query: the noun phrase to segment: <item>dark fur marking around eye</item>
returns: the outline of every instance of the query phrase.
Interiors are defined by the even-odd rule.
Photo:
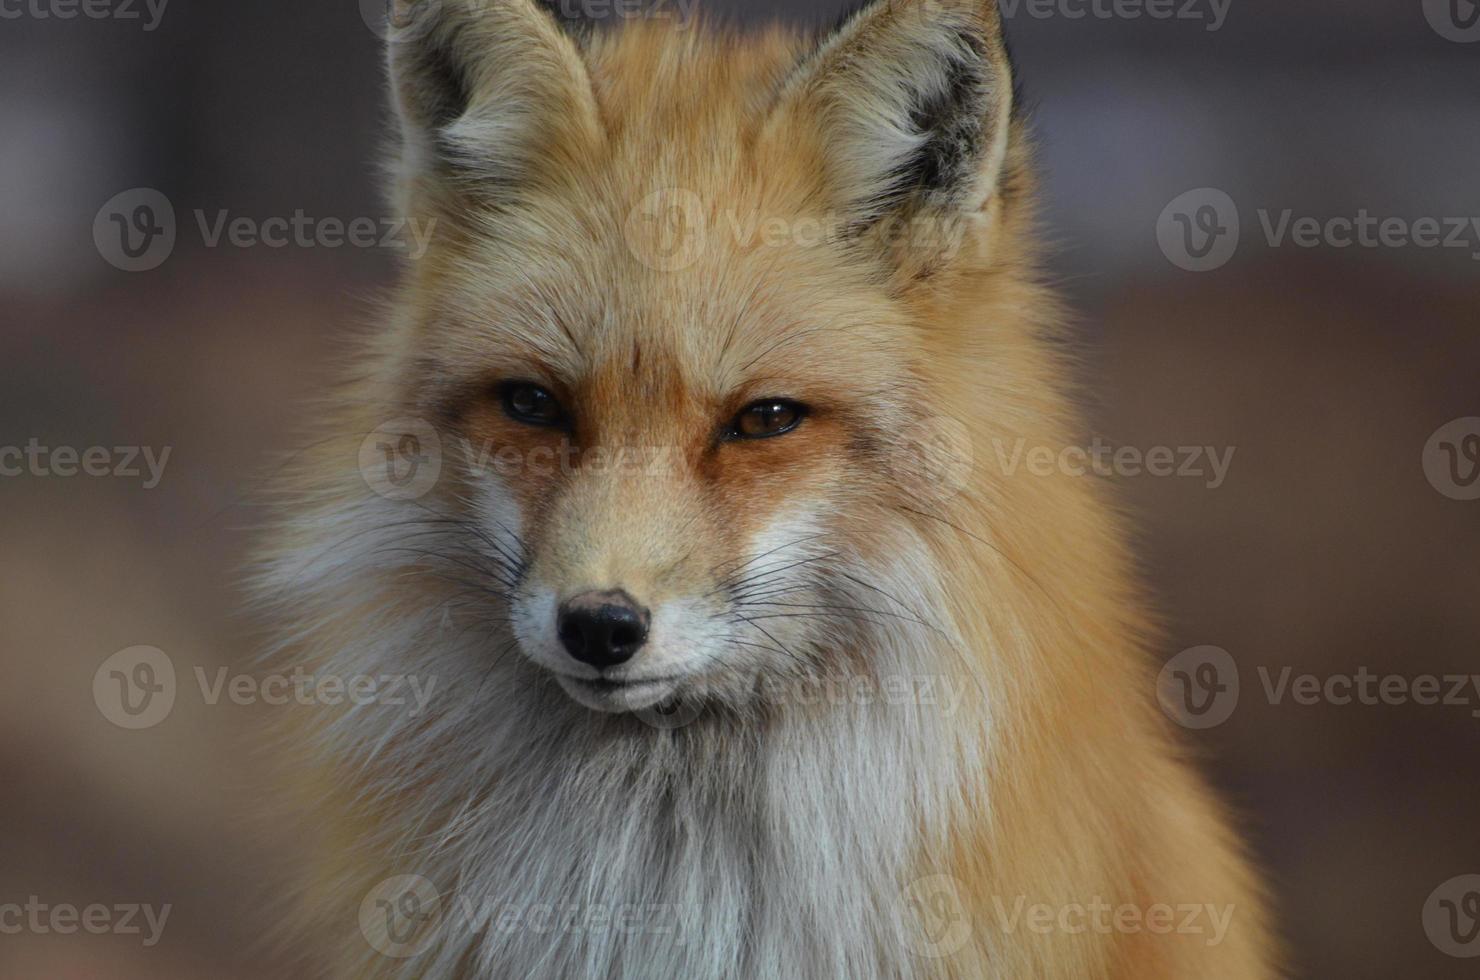
[[[882,440],[865,429],[855,429],[850,434],[846,447],[856,465],[865,466],[880,466],[886,458]]]

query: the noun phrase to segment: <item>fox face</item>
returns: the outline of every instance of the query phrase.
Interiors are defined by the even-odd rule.
[[[909,614],[900,601],[866,590],[897,549],[883,530],[904,499],[896,476],[914,463],[900,437],[930,405],[917,382],[907,314],[879,287],[851,272],[847,257],[798,246],[785,250],[724,248],[682,272],[647,269],[619,234],[580,242],[579,260],[553,270],[547,261],[511,256],[506,267],[525,271],[508,292],[490,291],[484,273],[438,293],[471,292],[457,307],[489,312],[448,332],[452,350],[425,363],[411,389],[465,392],[436,415],[493,465],[452,467],[462,478],[454,490],[479,508],[473,519],[494,542],[467,541],[500,567],[519,651],[554,676],[571,698],[598,710],[637,710],[697,688],[734,694],[754,677],[814,668],[810,650],[874,609],[882,622]]]
[[[590,708],[639,710],[692,686],[730,686],[748,671],[785,668],[790,649],[806,646],[805,631],[778,621],[785,610],[824,612],[829,603],[841,606],[844,580],[827,581],[828,566],[848,569],[876,556],[865,528],[847,528],[846,496],[862,495],[876,481],[891,413],[871,405],[861,377],[890,382],[898,370],[874,350],[809,371],[820,359],[793,327],[735,336],[730,351],[685,349],[681,331],[657,327],[576,337],[595,353],[589,364],[578,353],[513,368],[469,424],[475,439],[530,460],[549,448],[563,465],[494,477],[479,488],[490,513],[524,553],[511,599],[511,620],[522,653],[553,673],[567,693]],[[662,313],[655,310],[633,318],[652,325]],[[887,501],[888,485],[872,488],[878,504]]]
[[[933,577],[901,517],[929,491],[921,441],[945,412],[927,360],[947,338],[932,336],[928,316],[947,285],[981,267],[991,246],[1010,121],[1010,73],[985,3],[879,4],[826,43],[810,46],[778,32],[743,49],[699,35],[674,39],[671,28],[635,25],[615,34],[573,38],[533,3],[443,4],[435,19],[391,45],[392,68],[403,124],[401,206],[443,230],[411,276],[385,381],[397,410],[433,420],[459,450],[426,507],[454,513],[470,530],[463,544],[494,602],[504,602],[516,649],[581,705],[604,712],[640,711],[677,698],[753,700],[758,682],[836,670],[869,630],[929,627],[918,607],[920,582]]]

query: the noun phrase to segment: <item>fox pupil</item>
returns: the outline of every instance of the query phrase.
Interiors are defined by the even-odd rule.
[[[515,383],[507,386],[502,394],[506,413],[517,421],[535,425],[557,425],[563,420],[563,411],[553,395],[539,386],[528,383]]]
[[[797,403],[783,400],[766,400],[749,405],[737,418],[732,430],[736,437],[752,439],[772,437],[790,432],[800,423],[804,415],[804,408]]]

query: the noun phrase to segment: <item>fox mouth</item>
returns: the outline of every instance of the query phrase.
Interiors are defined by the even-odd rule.
[[[567,695],[583,706],[602,713],[615,714],[639,712],[672,700],[682,680],[676,677],[628,679],[602,677],[591,679],[583,679],[557,673],[558,683]]]

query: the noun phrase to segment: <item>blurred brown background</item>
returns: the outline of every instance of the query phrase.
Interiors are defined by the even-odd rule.
[[[1188,735],[1222,788],[1247,814],[1253,847],[1272,874],[1298,975],[1323,978],[1475,977],[1477,963],[1444,955],[1425,933],[1424,904],[1446,880],[1480,871],[1480,691],[1464,705],[1271,704],[1258,673],[1423,675],[1480,672],[1480,502],[1449,499],[1424,475],[1424,449],[1440,426],[1480,411],[1480,229],[1460,248],[1271,246],[1258,211],[1316,217],[1480,217],[1480,44],[1458,41],[1470,4],[1415,0],[1233,0],[1215,31],[1211,4],[1193,4],[1204,20],[1063,15],[1089,6],[1069,0],[1043,17],[1025,0],[1008,21],[1043,147],[1045,218],[1058,245],[1053,269],[1082,319],[1091,431],[1116,445],[1235,447],[1227,481],[1122,476],[1121,492],[1140,520],[1143,563],[1171,627],[1164,656],[1204,643],[1226,648],[1240,665],[1243,698],[1226,724]],[[291,450],[300,404],[332,375],[335,355],[394,266],[379,248],[205,247],[193,215],[380,217],[373,164],[383,121],[378,41],[354,0],[228,4],[173,0],[158,17],[136,2],[139,19],[36,16],[55,0],[5,6],[0,35],[0,447],[171,447],[164,477],[0,476],[0,902],[171,904],[161,941],[114,935],[0,934],[0,978],[253,978],[272,968],[256,944],[284,902],[282,884],[303,846],[295,819],[258,817],[268,759],[251,737],[263,707],[211,706],[184,695],[164,722],[138,732],[117,728],[94,706],[93,676],[108,655],[141,644],[166,650],[193,691],[192,668],[247,667],[258,635],[238,609],[237,579],[257,513],[247,501],[274,454]],[[175,252],[153,272],[121,272],[94,247],[93,218],[113,195],[142,186],[162,191],[180,216]],[[1209,186],[1227,192],[1243,219],[1239,249],[1221,269],[1184,272],[1158,247],[1158,217],[1178,194]],[[840,3],[708,2],[752,18],[821,19]]]

